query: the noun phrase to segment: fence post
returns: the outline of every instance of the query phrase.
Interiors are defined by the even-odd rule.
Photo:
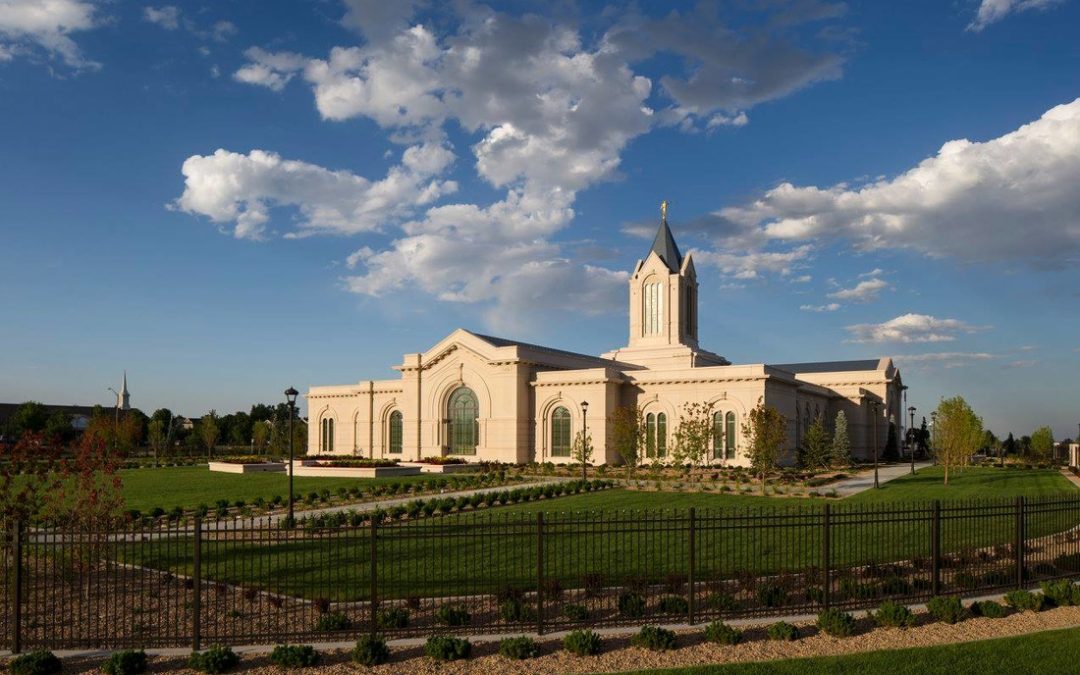
[[[825,502],[822,517],[822,573],[823,593],[822,602],[824,609],[829,610],[831,602],[831,574],[830,569],[831,565],[830,556],[831,532],[831,505]]]
[[[193,559],[193,590],[194,594],[192,604],[192,642],[194,651],[199,651],[201,647],[201,592],[202,588],[201,557],[202,529],[202,517],[196,516],[194,522]]]
[[[542,511],[537,511],[536,528],[537,567],[536,616],[536,629],[538,635],[543,635],[544,631],[544,624],[543,620],[544,612],[544,548],[543,543],[544,520]]]
[[[688,623],[692,626],[695,622],[695,583],[696,561],[696,511],[694,507],[689,508],[689,528],[688,532],[689,538],[688,583]]]
[[[940,550],[941,528],[941,506],[939,500],[934,500],[932,511],[931,536],[932,577],[931,582],[931,592],[934,597],[940,594]]]
[[[15,518],[13,525],[13,542],[12,551],[14,562],[14,577],[12,605],[12,630],[11,641],[13,654],[19,654],[21,649],[22,595],[23,588],[22,571],[23,564],[22,543],[23,524],[21,518]]]
[[[1015,537],[1014,546],[1016,565],[1016,585],[1018,589],[1023,588],[1024,584],[1024,528],[1025,504],[1023,496],[1017,496],[1015,504]]]
[[[376,634],[377,620],[377,608],[378,604],[377,589],[377,521],[373,514],[369,517],[370,527],[370,622],[369,633],[374,638]]]

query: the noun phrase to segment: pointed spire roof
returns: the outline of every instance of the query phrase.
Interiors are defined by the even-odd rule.
[[[122,395],[128,393],[127,387],[126,370],[125,368],[123,375],[123,379],[121,393]]]
[[[661,204],[661,222],[650,251],[655,252],[663,261],[671,272],[678,273],[682,264],[682,257],[667,222],[666,217],[668,203],[665,199]]]

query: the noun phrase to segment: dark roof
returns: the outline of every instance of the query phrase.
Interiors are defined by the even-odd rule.
[[[467,331],[476,337],[481,339],[496,347],[516,346],[523,347],[537,351],[554,355],[565,356],[590,361],[603,366],[617,365],[617,362],[595,356],[578,353],[510,339],[480,334],[471,331]]]
[[[650,251],[657,253],[664,262],[670,271],[677,273],[682,265],[682,257],[665,218],[661,223],[653,242]]]
[[[881,359],[865,359],[861,360],[814,362],[789,364],[770,364],[771,367],[786,371],[794,374],[807,373],[858,371],[877,370]]]

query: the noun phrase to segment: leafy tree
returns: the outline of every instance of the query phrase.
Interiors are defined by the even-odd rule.
[[[252,422],[250,416],[246,413],[242,412],[238,412],[231,416],[228,436],[229,442],[235,445],[247,445],[252,437]]]
[[[1030,436],[1025,435],[1020,438],[1018,446],[1019,454],[1026,457],[1032,453],[1032,440]]]
[[[809,469],[827,468],[831,460],[831,442],[822,416],[817,416],[804,434],[803,445],[800,449],[800,464]]]
[[[150,421],[161,421],[166,430],[173,422],[173,413],[167,408],[161,408],[154,411],[150,418]]]
[[[1018,444],[1011,431],[1003,443],[1003,450],[1004,454],[1016,454],[1018,450]]]
[[[833,466],[847,466],[851,461],[851,445],[845,412],[841,410],[837,414],[835,420],[833,437],[830,452],[830,461]]]
[[[983,438],[982,420],[961,396],[948,399],[943,399],[938,406],[938,459],[944,468],[944,484],[948,486],[949,469],[966,465],[971,457],[979,448]]]
[[[677,463],[695,466],[702,464],[707,456],[714,439],[715,432],[712,417],[712,404],[700,403],[686,403],[680,416],[678,426],[674,434],[674,440],[673,457]]]
[[[593,448],[591,434],[586,435],[580,430],[575,436],[572,446],[571,453],[572,458],[582,464],[582,480],[587,479],[587,467],[593,455]]]
[[[27,433],[39,433],[44,431],[49,415],[44,405],[35,401],[28,401],[21,404],[10,417],[5,426],[5,433],[17,439]]]
[[[161,419],[151,419],[148,425],[148,430],[147,437],[148,443],[153,453],[155,464],[166,448],[168,441],[168,430]]]
[[[199,423],[198,434],[208,453],[208,458],[211,457],[219,439],[220,431],[216,412],[212,408],[207,414],[203,416]]]
[[[265,421],[255,421],[252,426],[252,437],[254,448],[256,452],[262,452],[266,450],[271,434],[271,426]]]
[[[1046,425],[1035,430],[1030,437],[1031,450],[1034,456],[1042,460],[1049,459],[1052,455],[1054,448],[1054,442],[1052,430]]]
[[[996,455],[999,451],[1001,443],[997,436],[990,429],[985,429],[983,432],[983,437],[981,447],[985,452],[987,456]]]
[[[787,436],[786,419],[778,410],[764,403],[760,398],[757,406],[751,410],[742,426],[743,435],[747,440],[747,453],[750,459],[752,471],[760,477],[762,495],[765,491],[765,482],[767,474],[776,468],[780,453]]]
[[[61,410],[57,410],[49,415],[44,426],[43,431],[46,438],[52,441],[65,445],[75,438],[75,431],[72,427],[72,418],[71,414]]]
[[[631,475],[639,462],[645,445],[646,433],[643,410],[634,404],[630,406],[620,406],[614,409],[608,419],[611,432],[610,441],[615,450],[628,466]]]

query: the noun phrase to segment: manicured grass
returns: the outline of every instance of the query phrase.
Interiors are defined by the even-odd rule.
[[[267,500],[277,495],[284,497],[288,494],[288,476],[283,473],[234,474],[210,471],[206,466],[128,469],[120,471],[127,508],[147,511],[157,506],[168,510],[176,506],[193,509],[204,503],[212,508],[218,499],[227,499],[232,503],[241,498],[249,503],[260,496]],[[403,484],[425,482],[446,477],[439,474],[401,477],[367,479],[351,478],[295,477],[295,491],[299,499],[311,491],[330,490],[333,494],[340,487],[352,487],[369,488],[374,485],[398,482]]]
[[[665,675],[858,675],[865,673],[887,673],[893,675],[1024,675],[1031,673],[1061,673],[1076,672],[1076,655],[1080,653],[1080,630],[1076,628],[952,645],[871,652],[841,656],[792,659],[777,661],[632,672]]]
[[[864,504],[887,502],[920,502],[934,500],[1014,498],[1020,496],[1027,498],[1051,497],[1066,494],[1076,494],[1078,489],[1055,469],[1015,469],[992,467],[971,467],[951,470],[947,487],[943,482],[944,470],[940,467],[934,466],[920,470],[914,475],[907,475],[882,484],[878,490],[869,490],[847,498],[844,502]]]

